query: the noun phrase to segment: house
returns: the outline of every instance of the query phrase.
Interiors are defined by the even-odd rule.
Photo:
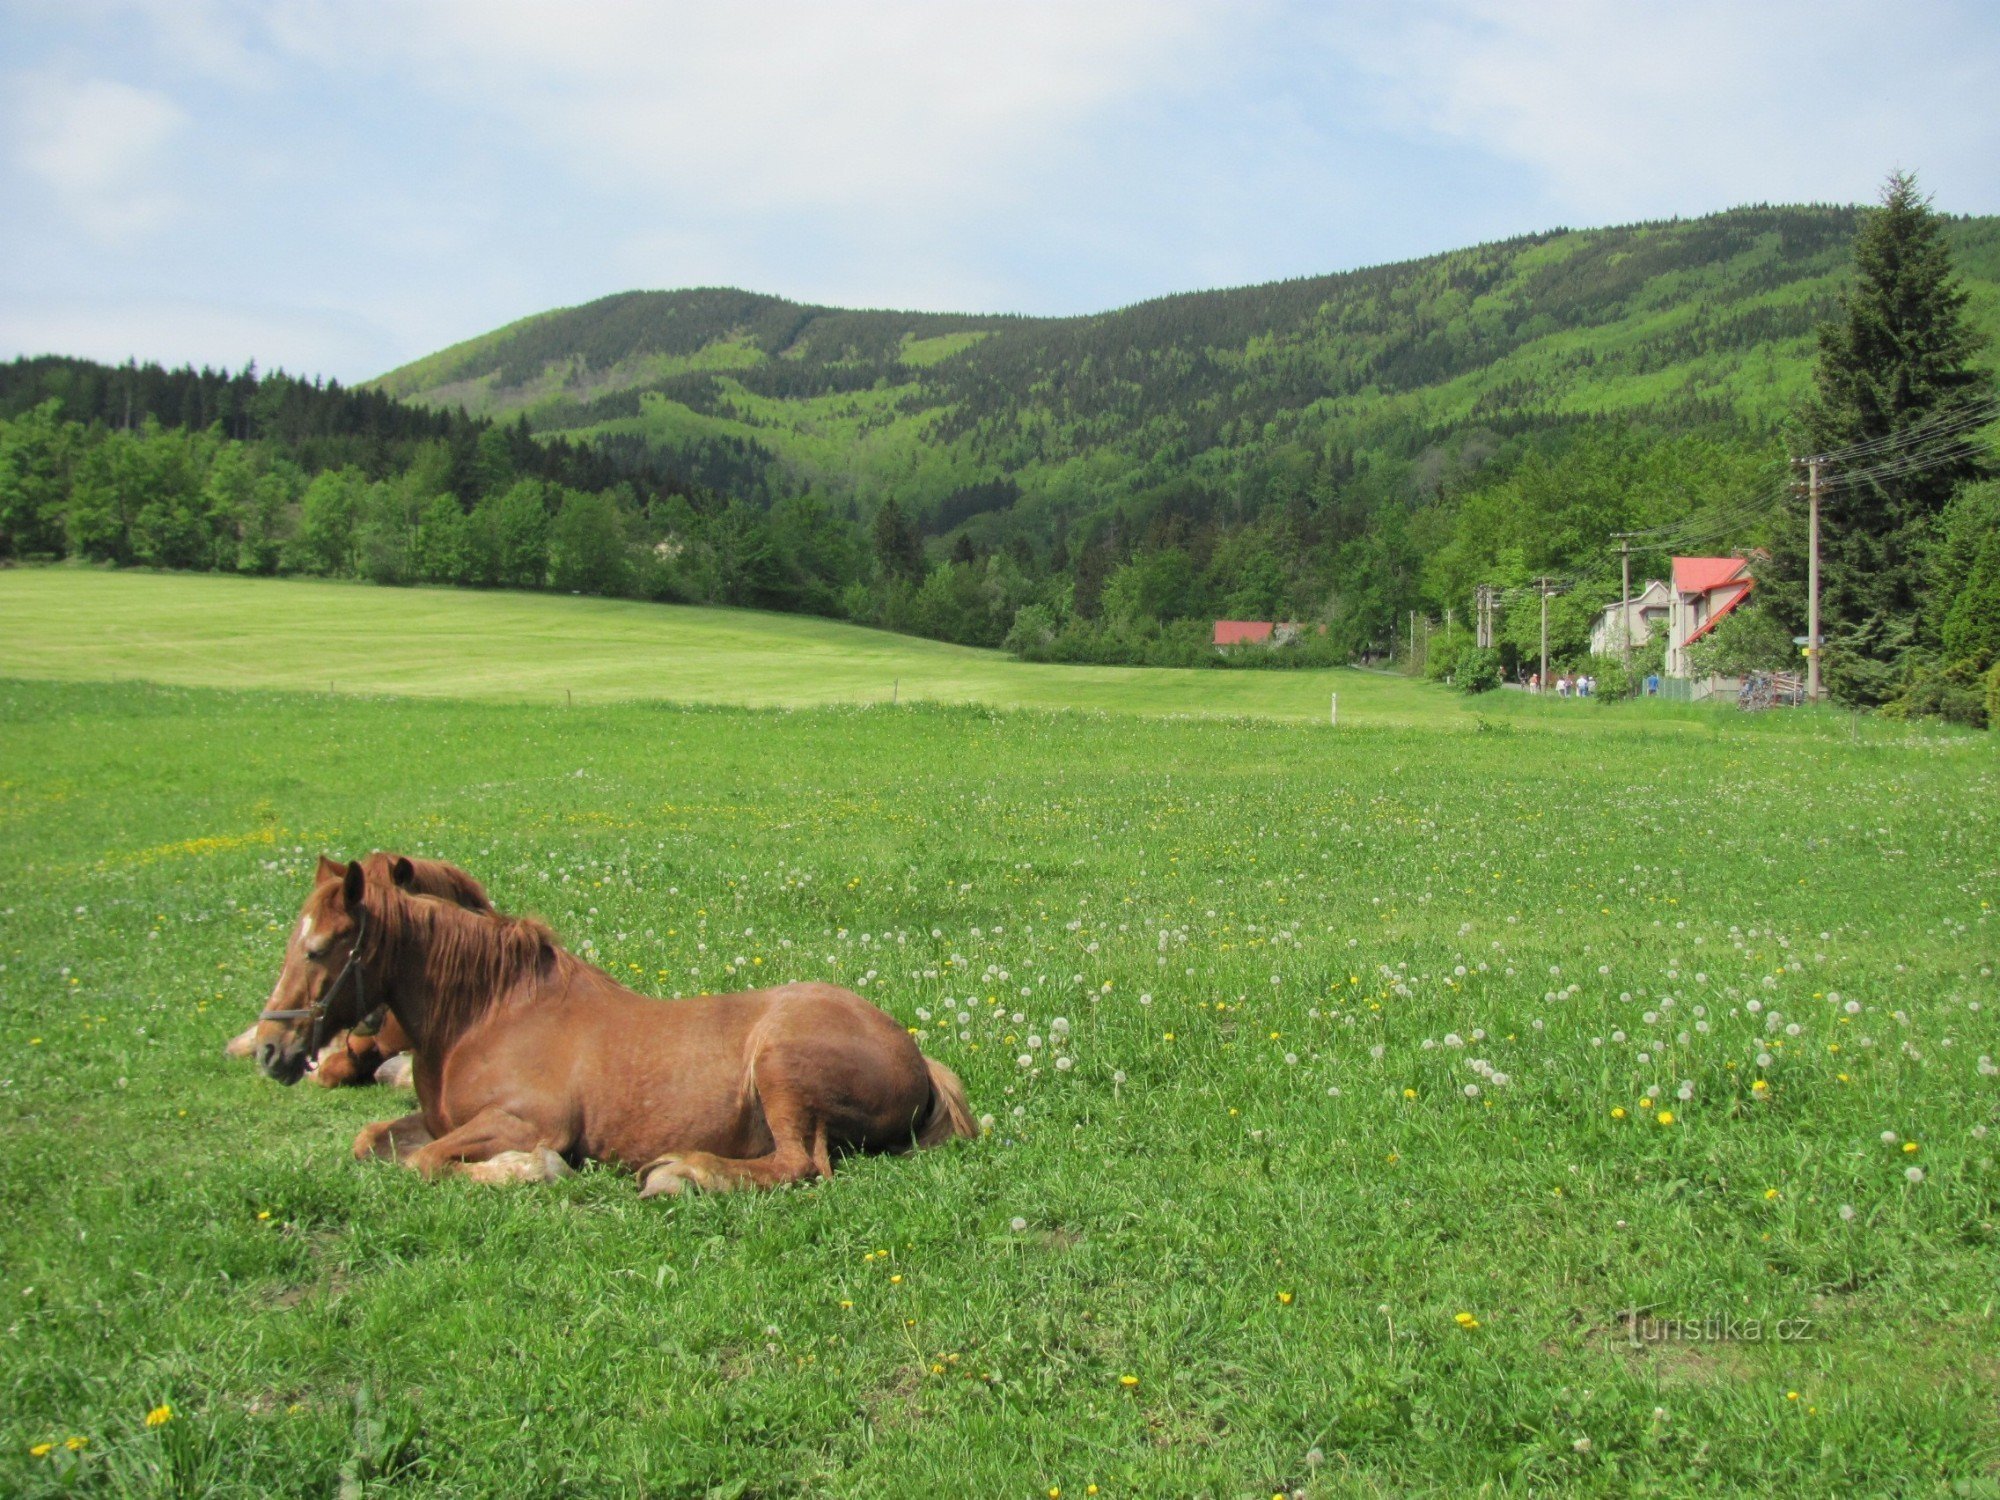
[[[1251,644],[1286,644],[1298,638],[1303,628],[1298,622],[1243,621],[1221,620],[1214,623],[1212,642],[1216,647],[1224,647]]]
[[[1218,647],[1232,646],[1246,644],[1266,644],[1271,641],[1274,631],[1274,623],[1267,621],[1242,621],[1220,620],[1215,622],[1213,634],[1213,644]]]
[[[1741,557],[1672,558],[1672,587],[1667,625],[1668,635],[1665,668],[1668,676],[1684,678],[1693,675],[1686,648],[1699,640],[1748,597],[1755,585],[1749,573],[1749,560]]]
[[[1645,644],[1654,630],[1663,627],[1670,611],[1671,599],[1669,587],[1664,581],[1654,580],[1646,583],[1642,591],[1631,599],[1607,605],[1593,624],[1590,639],[1590,653],[1596,656],[1618,656],[1627,645],[1637,647]]]

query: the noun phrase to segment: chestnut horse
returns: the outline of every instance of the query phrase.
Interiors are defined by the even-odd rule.
[[[359,1086],[374,1082],[386,1063],[408,1052],[411,1045],[400,1024],[384,1006],[378,1006],[354,1026],[333,1036],[319,1053],[312,1071],[315,1081],[325,1087]],[[376,850],[362,862],[375,879],[389,879],[408,892],[450,900],[470,910],[491,912],[495,909],[481,883],[467,871],[445,861],[407,857]],[[256,1049],[256,1022],[225,1045],[225,1057],[251,1057]],[[314,884],[341,877],[345,867],[321,855]],[[394,1081],[407,1082],[408,1063],[388,1072],[402,1074]]]
[[[848,990],[815,982],[676,1002],[643,997],[560,947],[543,923],[478,912],[410,893],[352,863],[309,895],[288,945],[283,971],[259,1027],[258,1061],[267,1074],[289,1084],[301,1075],[319,1037],[384,1000],[415,1045],[419,1112],[365,1128],[354,1142],[356,1157],[397,1156],[428,1178],[456,1172],[489,1181],[548,1177],[585,1158],[622,1164],[639,1172],[644,1194],[772,1186],[831,1174],[836,1152],[906,1150],[975,1134],[961,1083],[949,1069],[925,1056],[898,1022]]]

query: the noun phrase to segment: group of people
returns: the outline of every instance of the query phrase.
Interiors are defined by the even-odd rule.
[[[1591,697],[1595,695],[1597,684],[1593,675],[1563,673],[1548,684],[1558,697]],[[1545,684],[1540,672],[1528,675],[1526,686],[1529,693],[1539,693],[1544,690]]]

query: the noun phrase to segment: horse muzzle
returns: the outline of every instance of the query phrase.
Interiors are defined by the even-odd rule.
[[[282,1041],[266,1041],[259,1044],[255,1055],[259,1069],[266,1076],[286,1086],[296,1084],[306,1073],[310,1060],[310,1049],[294,1037]]]

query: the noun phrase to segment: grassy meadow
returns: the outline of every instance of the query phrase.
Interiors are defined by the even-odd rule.
[[[1471,1492],[1991,1494],[2000,1483],[1999,1172],[2000,759],[1991,736],[1918,733],[1826,714],[1458,699],[1364,674],[1072,672],[812,622],[607,603],[191,579],[0,573],[0,1146],[0,1493],[17,1494],[1304,1496]],[[317,855],[381,847],[454,858],[620,977],[664,997],[813,976],[858,987],[962,1074],[987,1133],[914,1157],[846,1161],[832,1181],[769,1195],[649,1200],[609,1170],[527,1190],[436,1184],[346,1154],[355,1129],[406,1107],[389,1091],[282,1090],[219,1052],[262,1002]],[[884,669],[902,674],[904,704],[862,703]],[[1340,728],[1321,722],[1328,676],[1343,695]],[[1147,713],[1047,712],[1062,701]]]

